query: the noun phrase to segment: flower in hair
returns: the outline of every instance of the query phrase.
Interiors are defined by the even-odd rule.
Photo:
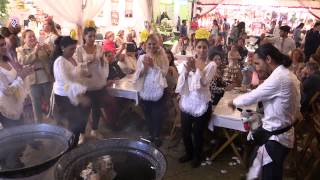
[[[203,28],[198,28],[200,29],[196,30],[195,35],[195,39],[208,39],[210,35],[210,33],[207,29]]]
[[[75,40],[77,40],[77,33],[75,29],[72,29],[70,32],[70,37]]]
[[[86,28],[93,27],[91,28],[96,28],[95,22],[92,20],[86,20],[85,22],[85,26]]]
[[[141,42],[146,42],[147,38],[148,40],[149,32],[147,30],[143,30],[140,34],[140,38]]]

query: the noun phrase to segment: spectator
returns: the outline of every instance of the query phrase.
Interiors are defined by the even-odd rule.
[[[304,64],[304,55],[302,50],[300,49],[294,49],[291,54],[291,58],[290,58],[292,62],[292,63],[289,68],[289,70],[291,70],[298,78],[299,80],[301,76],[301,72],[305,65]]]
[[[279,37],[280,35],[280,28],[282,25],[282,21],[280,21],[282,20],[278,21],[278,25],[276,26],[275,27],[273,31],[273,36],[275,37]]]
[[[230,24],[228,23],[226,18],[225,17],[222,25],[222,34],[224,42],[224,45],[228,44],[227,43],[227,38],[230,31]]]
[[[186,20],[182,20],[182,25],[180,27],[180,37],[188,37],[187,27],[186,22]]]
[[[307,31],[305,39],[304,53],[307,61],[308,61],[311,55],[316,51],[320,44],[320,32],[319,34],[320,28],[320,21],[317,21],[314,26],[313,28],[308,31]]]
[[[300,23],[294,30],[293,33],[293,37],[295,41],[296,45],[296,47],[300,47],[301,45],[302,38],[301,36],[301,32],[304,26],[304,23]]]
[[[301,106],[301,112],[304,113],[308,111],[310,109],[309,104],[309,103],[311,99],[314,95],[315,93],[320,91],[320,77],[319,64],[315,62],[308,62],[305,68],[306,76],[303,80],[302,87]]]
[[[288,55],[292,50],[296,48],[296,46],[294,41],[292,38],[288,37],[288,33],[290,32],[290,27],[286,25],[280,27],[280,37],[277,37],[266,39],[264,42],[270,43],[274,45],[280,52],[286,55]]]

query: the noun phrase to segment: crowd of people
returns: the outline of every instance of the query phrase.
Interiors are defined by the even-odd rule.
[[[222,24],[214,21],[211,31],[200,28],[193,24],[194,31],[188,33],[185,20],[181,24],[179,43],[172,51],[163,47],[163,37],[155,32],[148,32],[147,37],[137,46],[134,31],[126,32],[122,30],[116,35],[111,31],[106,32],[103,46],[95,43],[97,32],[96,27],[85,27],[83,31],[83,44],[69,36],[61,36],[56,30],[53,20],[49,17],[43,24],[44,37],[39,40],[31,29],[23,30],[20,41],[18,37],[19,27],[11,24],[1,29],[0,42],[0,122],[4,128],[23,124],[23,107],[28,95],[31,100],[35,123],[45,122],[45,114],[50,112],[58,125],[65,126],[75,134],[75,145],[84,142],[84,136],[88,120],[92,120],[90,136],[97,136],[100,121],[104,112],[109,120],[116,125],[119,108],[117,98],[108,95],[107,89],[114,81],[128,75],[132,76],[138,92],[149,135],[148,139],[160,148],[162,141],[162,132],[166,111],[173,107],[180,110],[182,135],[186,153],[179,159],[180,164],[191,161],[192,168],[199,167],[203,158],[204,132],[211,117],[213,106],[217,105],[226,91],[236,87],[242,87],[244,92],[249,88],[254,89],[228,103],[231,108],[239,107],[257,103],[262,104],[264,111],[261,130],[263,135],[267,136],[256,153],[268,158],[263,160],[264,167],[251,166],[250,173],[254,176],[257,168],[262,168],[263,179],[281,179],[283,162],[293,144],[293,130],[292,125],[299,112],[306,113],[310,111],[309,103],[314,94],[320,90],[320,74],[319,70],[320,56],[320,22],[316,22],[313,28],[307,31],[304,40],[300,37],[302,24],[293,31],[294,38],[290,37],[291,28],[286,25],[272,28],[273,34],[278,30],[279,36],[269,37],[262,35],[257,43],[258,47],[254,52],[246,47],[247,36],[244,21],[230,26],[225,19]],[[187,50],[193,55],[187,57],[183,63],[182,71],[178,74],[174,61],[174,55]],[[169,103],[178,105],[168,107]]]

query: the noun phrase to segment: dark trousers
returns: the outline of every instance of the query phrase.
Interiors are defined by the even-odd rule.
[[[148,101],[142,100],[142,105],[144,113],[148,126],[149,131],[149,135],[153,138],[159,138],[160,136],[162,126],[164,109],[164,95],[160,100],[156,101]]]
[[[88,114],[88,108],[82,107],[80,105],[76,106],[71,103],[68,97],[64,96],[60,96],[55,94],[55,105],[57,108],[57,113],[59,113],[59,117],[67,120],[68,122],[68,128],[75,136],[74,144],[75,146],[78,142],[80,134],[85,132],[85,130],[88,118],[87,118],[86,114]]]
[[[195,117],[191,115],[181,111],[181,123],[183,140],[187,156],[190,156],[196,159],[200,160],[201,158],[202,151],[203,147],[203,138],[204,140],[203,134],[209,120],[211,116],[212,111],[212,107],[210,104],[207,111],[200,117]]]
[[[289,148],[286,147],[275,141],[270,141],[269,139],[265,145],[267,151],[272,160],[272,162],[262,167],[262,180],[282,180],[283,174],[283,164],[286,157],[289,152]]]
[[[93,130],[97,130],[98,128],[99,122],[101,115],[101,108],[104,107],[104,102],[106,94],[106,90],[104,86],[102,89],[98,90],[87,91],[86,95],[90,98],[91,102],[91,106],[88,111],[87,117],[87,119],[90,113],[90,110],[92,110],[92,128]]]

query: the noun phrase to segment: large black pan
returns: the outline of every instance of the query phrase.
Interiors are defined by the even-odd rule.
[[[58,158],[64,154],[69,149],[73,142],[73,136],[71,132],[61,127],[47,124],[37,124],[35,125],[24,125],[0,130],[0,177],[13,178],[31,176],[39,173],[43,171],[54,164]]]
[[[84,170],[89,162],[95,162],[100,157],[107,155],[111,156],[114,168],[117,175],[115,179],[120,180],[159,180],[163,178],[166,171],[167,165],[164,155],[157,149],[148,143],[139,140],[121,139],[107,139],[103,140],[93,141],[82,145],[70,151],[60,158],[60,159],[56,165],[54,173],[56,180],[68,180],[81,179],[80,176],[81,171]]]

